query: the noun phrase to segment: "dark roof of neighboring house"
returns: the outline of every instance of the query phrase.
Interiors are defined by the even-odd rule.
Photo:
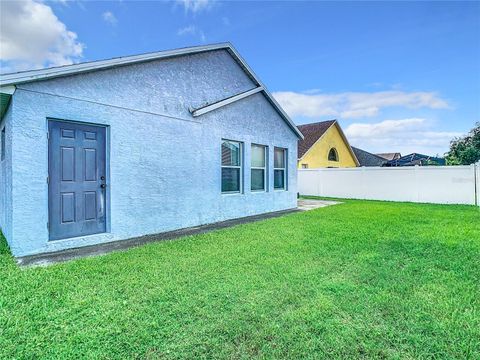
[[[379,156],[355,147],[351,147],[354,152],[360,164],[360,166],[370,167],[377,166],[382,166],[385,162],[386,164],[387,160]]]
[[[413,166],[418,165],[422,166],[429,165],[445,165],[446,163],[445,159],[416,153],[410,154],[397,159],[386,162],[385,166],[390,166],[394,167],[399,166]]]
[[[380,153],[374,154],[380,157],[385,159],[386,160],[393,160],[401,158],[401,153],[397,152],[393,152],[395,153]]]
[[[326,121],[308,124],[296,126],[301,132],[304,136],[304,139],[298,142],[298,158],[300,159],[317,141],[337,120],[330,120]]]

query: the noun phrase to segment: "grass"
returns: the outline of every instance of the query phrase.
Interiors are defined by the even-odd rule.
[[[18,269],[3,240],[0,246],[0,358],[51,358],[71,359],[158,358],[378,358],[480,358],[480,209],[473,207],[358,201],[347,201],[343,204],[167,242],[156,243],[122,252],[40,268]]]

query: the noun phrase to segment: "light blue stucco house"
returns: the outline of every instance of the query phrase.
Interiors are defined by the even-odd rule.
[[[71,65],[53,68],[1,75],[0,80],[1,106],[0,225],[13,254],[18,257],[92,245],[259,214],[295,208],[297,189],[296,171],[297,141],[303,136],[230,43],[224,43]]]

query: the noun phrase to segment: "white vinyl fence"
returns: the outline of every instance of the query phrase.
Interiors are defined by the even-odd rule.
[[[476,166],[476,194],[477,198],[476,203],[479,207],[480,205],[480,161],[479,161]]]
[[[461,204],[480,205],[480,164],[469,166],[441,166],[387,167],[338,168],[298,169],[298,190],[301,195],[310,195],[328,197],[378,200],[401,201],[424,203]]]

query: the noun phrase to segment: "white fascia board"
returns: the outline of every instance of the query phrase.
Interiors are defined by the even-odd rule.
[[[105,60],[95,61],[44,69],[27,71],[9,74],[0,75],[0,86],[18,84],[73,74],[108,68],[123,65],[154,60],[215,50],[224,49],[230,50],[232,44],[226,43],[192,47],[172,50],[149,53],[145,54],[121,57]]]
[[[337,127],[341,136],[346,144],[348,149],[350,152],[358,168],[360,165],[359,161],[356,156],[347,138],[337,120],[335,120],[335,124]]]
[[[13,85],[9,85],[5,86],[0,86],[0,93],[5,94],[11,95],[14,94],[16,87]]]
[[[301,139],[305,138],[304,137],[300,130],[299,130],[295,124],[285,112],[258,77],[242,57],[233,46],[234,45],[229,44],[230,50],[239,61],[244,68],[246,72],[250,74],[255,81],[259,86],[263,87],[263,91],[267,99],[278,112],[281,116],[287,123],[297,136]]]
[[[257,93],[264,90],[262,86],[258,87],[233,96],[216,102],[197,109],[189,109],[193,117],[196,117],[204,114],[227,105],[240,100]]]

